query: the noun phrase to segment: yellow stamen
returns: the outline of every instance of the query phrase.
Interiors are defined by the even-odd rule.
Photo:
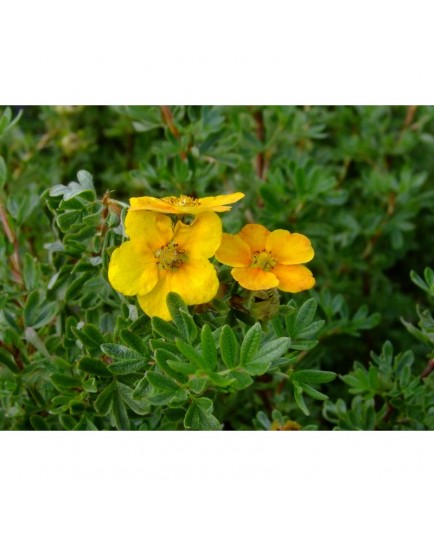
[[[195,198],[184,195],[182,195],[179,197],[172,196],[163,198],[163,200],[171,204],[171,205],[184,207],[185,206],[189,207],[192,206],[197,206],[201,204],[199,200]]]
[[[251,267],[255,268],[259,268],[265,271],[268,271],[275,266],[277,262],[267,251],[263,250],[262,252],[253,252],[253,261]]]
[[[178,248],[178,244],[174,243],[170,243],[155,252],[154,255],[157,259],[157,263],[161,269],[170,271],[174,271],[178,269],[187,259],[184,251]]]

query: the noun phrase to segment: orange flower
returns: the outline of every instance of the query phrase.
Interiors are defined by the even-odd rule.
[[[215,197],[195,198],[184,195],[178,197],[172,196],[161,198],[148,197],[130,198],[131,211],[146,210],[170,214],[189,214],[196,215],[205,212],[228,212],[233,207],[225,206],[229,204],[234,203],[245,196],[242,192],[225,195],[220,195]]]
[[[301,264],[311,260],[314,256],[314,251],[308,238],[303,235],[280,229],[270,232],[264,226],[256,224],[248,224],[236,235],[223,234],[222,242],[216,253],[216,258],[222,263],[233,267],[231,273],[234,279],[243,287],[250,290],[264,290],[276,287],[283,291],[294,293],[312,288],[316,284],[311,271]]]

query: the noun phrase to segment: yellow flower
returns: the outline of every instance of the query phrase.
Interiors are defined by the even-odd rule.
[[[161,198],[148,197],[130,198],[131,211],[146,210],[163,213],[172,214],[188,214],[197,215],[204,212],[228,212],[233,207],[225,206],[239,200],[245,196],[242,192],[225,195],[221,195],[214,197],[196,198],[183,195],[179,197],[173,196]]]
[[[148,316],[158,316],[167,320],[171,318],[165,299],[169,292],[177,292],[188,305],[205,303],[213,299],[217,292],[219,283],[215,268],[208,259],[214,255],[221,242],[222,226],[220,218],[212,212],[205,212],[198,215],[190,226],[178,221],[174,227],[170,217],[152,212],[129,210],[125,220],[125,230],[130,239],[114,251],[109,262],[108,277],[111,284],[117,291],[129,296],[137,295],[140,306]]]
[[[310,261],[314,256],[314,251],[308,238],[303,235],[280,229],[270,232],[264,226],[256,224],[248,224],[236,235],[223,234],[222,243],[216,254],[216,258],[222,263],[233,267],[231,273],[234,279],[243,287],[250,290],[264,290],[276,287],[283,291],[294,293],[312,288],[316,284],[311,271],[301,264]]]

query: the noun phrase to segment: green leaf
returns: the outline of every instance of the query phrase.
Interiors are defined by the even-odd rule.
[[[34,258],[28,253],[26,253],[23,258],[23,277],[26,288],[29,291],[36,289],[39,277],[39,266]]]
[[[34,415],[30,417],[30,423],[33,429],[39,431],[45,431],[49,430],[47,423],[41,416],[37,415]]]
[[[127,329],[122,329],[119,334],[122,340],[127,346],[133,349],[141,355],[149,357],[149,348],[147,343],[140,337],[134,333]]]
[[[318,384],[327,383],[332,381],[337,377],[336,373],[327,371],[313,370],[301,370],[295,372],[292,377],[293,381],[298,382],[310,384]]]
[[[150,384],[160,391],[167,393],[175,394],[179,389],[179,387],[174,380],[165,376],[161,374],[149,371],[146,376]]]
[[[222,328],[220,336],[220,350],[222,359],[226,366],[230,369],[236,368],[239,363],[239,345],[237,339],[233,330],[230,326],[226,325]]]
[[[175,380],[181,383],[187,383],[187,376],[184,374],[177,371],[170,366],[169,361],[173,362],[177,362],[177,356],[166,350],[162,348],[155,350],[155,359],[160,369]]]
[[[261,341],[262,335],[261,326],[259,322],[257,322],[249,329],[245,336],[241,346],[240,360],[241,366],[247,363],[253,359],[259,347]]]
[[[3,189],[7,179],[7,169],[5,161],[3,157],[1,155],[0,158],[0,190],[2,190]]]
[[[107,366],[108,370],[112,373],[116,375],[121,375],[128,374],[139,371],[146,367],[147,363],[144,359],[123,359],[115,362]]]
[[[203,359],[203,358],[192,346],[181,339],[176,339],[176,345],[183,355],[188,359],[195,365],[197,369],[205,368],[206,364]]]
[[[217,366],[217,350],[216,346],[210,326],[206,324],[202,327],[201,334],[201,338],[202,360],[205,365],[205,370],[210,371],[214,371]]]
[[[1,363],[11,370],[11,371],[15,373],[19,373],[19,369],[12,355],[8,351],[1,347],[0,348],[0,363]]]
[[[108,356],[116,360],[138,360],[143,361],[142,355],[135,351],[125,346],[111,343],[105,343],[100,346],[101,350]]]
[[[94,190],[93,179],[92,175],[87,171],[85,170],[79,170],[77,174],[77,178],[79,183],[84,189],[89,190]]]
[[[410,273],[410,277],[413,282],[413,283],[426,292],[429,292],[429,288],[428,286],[425,282],[416,272],[412,270]]]
[[[112,403],[113,399],[113,395],[116,385],[112,382],[101,392],[95,401],[94,405],[96,410],[99,415],[107,415],[110,410]]]
[[[61,391],[66,390],[73,389],[81,386],[81,379],[68,376],[59,373],[55,373],[50,376],[51,381],[56,388]]]
[[[315,299],[311,298],[302,304],[296,316],[295,325],[295,332],[298,337],[298,332],[310,325],[314,319],[317,307],[317,303]]]
[[[117,386],[113,393],[112,409],[117,429],[127,431],[130,429],[130,423],[125,405]]]
[[[51,321],[54,317],[57,311],[57,304],[48,302],[42,303],[42,299],[38,291],[34,290],[28,296],[24,310],[24,321],[26,327],[32,327],[34,330],[42,327]]]
[[[212,413],[213,409],[213,404],[211,400],[203,397],[203,398],[194,399],[185,416],[184,425],[186,429],[199,430],[221,430],[221,425]]]
[[[180,334],[178,330],[170,323],[158,317],[153,317],[151,321],[153,331],[160,335],[162,337],[169,340],[173,341],[178,338]]]
[[[170,313],[172,317],[175,324],[179,331],[178,336],[180,336],[184,339],[188,340],[189,333],[183,317],[181,314],[181,310],[186,311],[186,305],[181,296],[173,292],[169,292],[166,298],[166,302]]]
[[[187,341],[191,343],[194,342],[197,336],[198,330],[193,318],[188,311],[180,310],[179,312],[183,322],[185,331],[187,334]]]
[[[195,373],[197,368],[193,364],[182,361],[170,359],[171,360],[167,360],[167,364],[175,371],[179,372],[187,376]]]
[[[270,342],[262,346],[257,354],[254,359],[254,361],[265,361],[270,362],[274,360],[283,356],[288,350],[291,344],[291,339],[288,337],[281,337]]]
[[[293,339],[291,342],[290,347],[291,349],[303,351],[308,351],[312,349],[318,344],[318,340],[311,340]]]
[[[147,415],[150,411],[150,405],[147,400],[143,400],[137,399],[134,395],[134,390],[130,387],[121,382],[117,382],[117,389],[123,400],[128,407],[135,413],[139,415]]]
[[[229,390],[231,391],[236,390],[234,391],[242,390],[248,387],[253,384],[253,380],[251,376],[247,373],[242,371],[237,371],[233,370],[228,374],[228,378],[234,380],[231,384]]]
[[[78,364],[79,369],[91,374],[98,376],[111,377],[111,374],[107,367],[100,359],[96,359],[87,357],[83,357]]]
[[[302,394],[303,390],[301,386],[295,383],[294,384],[294,398],[297,405],[306,416],[310,415],[310,413],[307,407]]]
[[[188,386],[195,394],[199,394],[203,392],[203,391],[206,387],[209,381],[205,378],[194,378],[189,381]]]
[[[309,396],[314,399],[323,401],[328,399],[328,396],[322,393],[308,384],[302,383],[301,382],[297,384],[302,388],[303,392]]]

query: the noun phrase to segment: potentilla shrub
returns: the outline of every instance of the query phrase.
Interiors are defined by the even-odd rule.
[[[432,305],[434,278],[428,266],[433,264],[432,161],[426,154],[434,139],[431,124],[432,108],[354,107],[33,107],[16,116],[7,108],[0,120],[1,251],[0,376],[0,429],[94,430],[201,430],[434,429]]]

